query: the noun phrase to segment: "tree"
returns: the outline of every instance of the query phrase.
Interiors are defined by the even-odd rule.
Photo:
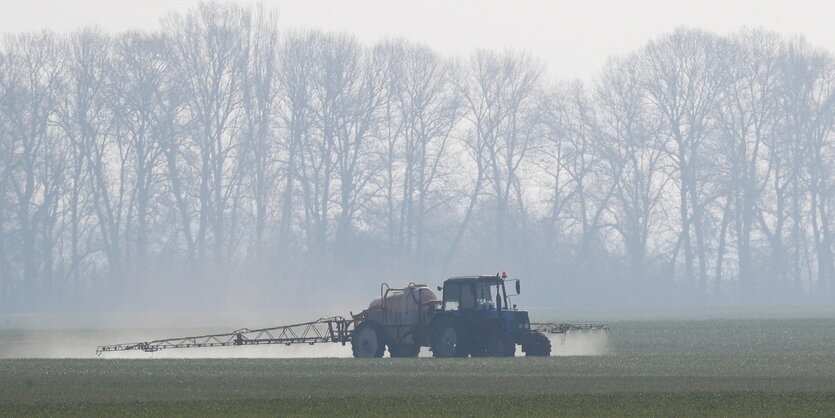
[[[15,243],[4,256],[7,271],[16,271],[14,275],[4,276],[6,291],[13,303],[23,304],[41,299],[39,293],[48,294],[58,286],[53,277],[56,216],[63,189],[66,150],[49,125],[54,114],[62,75],[62,63],[59,57],[59,43],[54,34],[45,32],[34,35],[9,36],[5,40],[6,49],[0,76],[0,91],[2,95],[0,110],[2,120],[4,149],[3,181],[5,189],[3,207],[8,209],[3,226],[5,239]]]
[[[731,80],[724,92],[716,117],[720,129],[724,152],[727,157],[727,183],[722,187],[728,195],[726,207],[731,210],[736,232],[738,279],[744,292],[751,294],[755,289],[751,243],[751,238],[756,219],[755,214],[763,190],[767,185],[766,147],[778,132],[781,121],[779,117],[779,43],[775,35],[759,31],[741,34],[735,37],[729,51]],[[721,274],[722,248],[718,257],[717,276]],[[720,239],[724,242],[724,234]]]
[[[160,204],[164,204],[165,185],[163,179],[165,167],[164,152],[167,115],[174,111],[166,102],[167,74],[170,65],[163,58],[167,51],[163,39],[158,36],[150,36],[139,33],[128,33],[117,39],[114,46],[114,64],[107,100],[112,113],[114,141],[124,166],[120,173],[119,183],[126,189],[128,202],[124,231],[125,237],[125,256],[133,277],[140,280],[148,273],[152,243],[163,237],[153,235],[157,228],[163,228]]]
[[[818,286],[833,287],[833,252],[831,208],[832,203],[833,143],[832,135],[835,106],[833,95],[833,61],[830,55],[813,51],[802,41],[792,41],[786,49],[782,64],[783,86],[783,111],[787,120],[784,135],[788,141],[784,155],[789,170],[786,184],[790,208],[792,257],[791,264],[792,281],[795,288],[801,287],[805,265],[812,265],[813,260],[809,258],[802,263],[802,252],[808,244],[806,225],[812,229],[813,246],[817,267],[817,285],[813,282],[810,268],[807,276],[810,290]]]
[[[302,225],[307,233],[308,249],[311,249],[312,230],[327,227],[311,226],[311,220],[318,221],[318,210],[314,209],[319,202],[318,195],[311,184],[306,163],[310,160],[305,153],[315,126],[315,118],[313,106],[313,77],[315,65],[315,46],[319,35],[314,33],[298,33],[287,36],[281,46],[278,80],[280,87],[276,113],[286,140],[280,142],[283,146],[280,152],[283,157],[282,165],[286,174],[280,198],[280,217],[277,230],[279,253],[287,259],[294,244],[291,233],[294,217],[297,216],[297,194],[296,185],[301,184],[305,219]],[[320,183],[314,181],[315,186]]]
[[[450,170],[446,156],[451,135],[460,118],[460,99],[453,87],[449,66],[439,57],[426,47],[414,45],[401,41],[392,41],[376,47],[387,70],[384,110],[385,116],[380,135],[385,139],[383,188],[385,197],[386,239],[395,250],[412,265],[423,266],[425,259],[427,218],[436,206],[445,204],[447,200],[444,191],[440,189],[443,179],[449,175]]]
[[[635,55],[625,59],[610,61],[596,87],[595,101],[599,107],[600,139],[600,156],[607,169],[607,176],[614,179],[614,203],[608,210],[612,212],[612,226],[621,236],[627,259],[628,273],[625,278],[631,290],[645,281],[648,244],[651,233],[658,230],[657,217],[664,198],[669,178],[664,169],[666,161],[661,134],[661,121],[649,109],[650,104],[645,90],[641,84],[642,63]]]
[[[680,244],[684,247],[684,280],[692,284],[694,277],[704,293],[707,288],[707,256],[708,246],[705,222],[706,210],[715,197],[705,176],[710,171],[704,166],[712,162],[708,159],[714,126],[713,118],[720,93],[727,83],[726,71],[723,60],[726,52],[725,43],[717,37],[703,31],[679,29],[672,34],[649,43],[641,55],[647,63],[643,80],[653,110],[663,122],[662,129],[667,140],[664,148],[676,168],[675,180],[679,188],[679,210],[681,226]],[[694,276],[694,260],[698,263],[697,269],[698,277]],[[673,254],[673,263],[677,257],[679,244]],[[696,240],[694,249],[693,234]]]
[[[472,56],[466,67],[460,67],[456,83],[465,104],[465,119],[469,122],[470,130],[465,135],[465,146],[470,158],[475,164],[475,177],[463,221],[448,256],[453,257],[468,226],[485,185],[490,188],[490,195],[495,205],[495,230],[492,236],[494,257],[500,262],[507,257],[505,250],[506,229],[512,203],[517,203],[517,214],[523,214],[520,168],[529,149],[533,136],[537,135],[537,98],[541,88],[542,66],[528,55],[507,53],[500,56],[483,50]]]
[[[274,132],[274,115],[278,92],[278,64],[277,57],[278,37],[275,16],[267,14],[261,9],[257,12],[249,37],[248,53],[249,57],[243,81],[243,111],[245,122],[244,134],[241,140],[241,163],[243,174],[247,179],[249,191],[254,210],[253,236],[254,257],[260,266],[266,256],[265,245],[268,219],[273,211],[272,204],[280,178],[288,174],[280,172],[277,141]]]
[[[201,266],[209,246],[209,232],[212,240],[212,263],[217,266],[224,266],[231,247],[227,241],[226,225],[231,201],[238,198],[240,175],[238,138],[241,130],[241,90],[248,62],[248,36],[252,21],[251,9],[202,2],[195,10],[183,16],[173,15],[164,22],[174,69],[184,87],[187,147],[178,152],[198,180],[200,186],[196,191],[198,220],[196,236],[197,263]]]

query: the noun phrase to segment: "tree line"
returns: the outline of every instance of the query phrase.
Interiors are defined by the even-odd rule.
[[[0,49],[0,310],[97,309],[130,306],[286,301],[301,304],[302,296],[368,294],[380,283],[438,282],[447,275],[507,271],[526,280],[529,300],[536,304],[609,304],[783,302],[832,300],[835,295],[835,181],[835,62],[830,51],[814,48],[802,39],[754,29],[723,36],[698,29],[680,29],[652,40],[632,54],[611,58],[591,82],[550,80],[542,63],[525,52],[479,50],[467,57],[445,58],[423,45],[395,39],[368,46],[345,34],[281,31],[273,11],[205,2],[189,12],[164,17],[160,31],[105,34],[93,28],[65,34],[46,32],[5,35]]]

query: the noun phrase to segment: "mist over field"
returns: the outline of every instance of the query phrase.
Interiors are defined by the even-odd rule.
[[[104,342],[131,341],[146,341],[151,339],[210,333],[227,330],[214,328],[179,328],[169,326],[161,329],[137,328],[127,330],[107,329],[102,330],[88,329],[45,330],[19,329],[13,331],[0,329],[0,334],[4,338],[0,342],[0,359],[30,359],[34,358],[63,359],[101,358],[106,359],[182,359],[225,358],[247,359],[255,358],[352,358],[351,346],[331,343],[301,344],[286,346],[282,344],[257,346],[201,348],[185,350],[164,350],[152,353],[148,353],[137,350],[106,353],[100,356],[96,356],[96,346]],[[551,356],[594,356],[614,354],[607,334],[602,332],[587,335],[577,332],[564,337],[556,336],[551,337],[553,350]],[[431,357],[432,353],[428,347],[423,347],[418,357]],[[516,357],[524,356],[523,352],[517,350]]]
[[[362,0],[31,0],[3,2],[0,15],[0,416],[380,416],[830,417],[835,409],[835,38],[832,0],[734,1]]]
[[[411,282],[439,285],[447,276],[506,272],[523,282],[519,307],[638,307],[832,303],[835,298],[835,64],[831,49],[814,47],[799,36],[787,36],[764,29],[743,29],[726,35],[687,26],[658,35],[630,53],[613,57],[586,81],[554,80],[539,57],[521,50],[485,49],[449,58],[420,43],[393,37],[375,44],[362,43],[349,33],[285,29],[272,8],[203,2],[194,9],[162,17],[160,30],[108,33],[92,28],[63,32],[7,33],[0,41],[0,313],[108,313],[312,312],[308,319],[361,311],[379,292],[381,281],[399,287]],[[263,318],[264,326],[285,322],[289,316]]]

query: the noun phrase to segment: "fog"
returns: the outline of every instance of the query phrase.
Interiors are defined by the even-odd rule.
[[[118,329],[61,329],[57,330],[21,329],[3,332],[4,337],[0,344],[0,359],[39,358],[65,359],[76,358],[127,359],[246,358],[343,358],[352,357],[351,346],[332,343],[282,345],[282,344],[236,347],[238,346],[182,349],[170,349],[149,353],[137,350],[103,353],[97,357],[96,349],[99,344],[133,341],[145,341],[151,339],[193,335],[220,331],[216,328],[179,328],[171,326],[157,329],[145,328]]]
[[[592,332],[570,332],[566,334],[554,334],[548,335],[552,345],[551,356],[594,356],[611,355],[615,353],[609,342],[609,333],[602,331],[594,331]],[[518,357],[525,353],[517,352]]]
[[[155,338],[166,338],[178,335],[186,336],[208,332],[217,332],[217,329],[187,329],[167,327],[158,329],[139,328],[116,330],[69,329],[59,330],[20,329],[2,332],[4,337],[0,344],[0,359],[41,358],[63,359],[78,358],[123,359],[185,359],[208,358],[350,358],[352,354],[350,343],[343,345],[336,343],[296,344],[287,346],[280,344],[252,346],[240,346],[181,349],[170,349],[149,353],[137,350],[109,352],[96,356],[96,347],[104,342],[144,341]],[[567,335],[551,334],[550,338],[552,345],[551,356],[594,356],[615,354],[609,343],[609,334],[604,332],[571,332]],[[432,353],[428,347],[423,347],[418,357],[431,357]],[[524,352],[517,346],[516,357],[524,356]]]
[[[173,317],[227,317],[211,331],[282,324],[291,317],[303,320],[362,311],[379,294],[381,281],[399,287],[413,281],[434,286],[453,275],[507,273],[522,280],[522,294],[513,301],[521,307],[646,307],[831,303],[835,298],[835,133],[835,64],[831,51],[764,29],[741,29],[731,35],[684,27],[652,38],[630,53],[613,57],[586,81],[555,81],[540,58],[519,50],[484,49],[449,58],[423,44],[393,38],[374,44],[361,43],[352,34],[283,29],[273,9],[204,2],[193,10],[163,17],[159,30],[106,33],[90,28],[67,32],[10,33],[0,39],[0,312],[132,317],[136,327],[181,326]],[[565,351],[606,354],[608,343],[590,340]],[[150,312],[171,319],[171,324],[153,325],[144,320]],[[257,348],[252,356],[273,356],[283,347]],[[261,312],[292,312],[285,316],[256,317]],[[342,348],[321,355],[344,356]]]

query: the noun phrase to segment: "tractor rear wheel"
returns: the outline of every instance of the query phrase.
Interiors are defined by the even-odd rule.
[[[484,357],[488,356],[487,349],[487,341],[483,338],[479,338],[481,339],[471,341],[471,348],[470,355],[475,358],[478,357]]]
[[[393,358],[398,358],[417,357],[420,351],[420,347],[418,344],[396,343],[390,343],[388,346],[389,355]]]
[[[486,345],[485,355],[493,357],[511,357],[515,355],[516,345],[511,335],[505,332],[497,332],[489,337]]]
[[[366,321],[359,324],[354,330],[351,335],[352,352],[355,358],[379,358],[383,356],[385,349],[385,334],[383,328],[375,322]]]
[[[453,321],[440,323],[433,332],[431,340],[431,347],[434,357],[438,358],[459,357],[467,357],[469,353],[468,349],[467,338],[463,327]]]
[[[522,350],[526,353],[526,356],[550,356],[551,350],[552,348],[550,340],[544,334],[537,332],[530,335],[527,343],[522,346]]]

